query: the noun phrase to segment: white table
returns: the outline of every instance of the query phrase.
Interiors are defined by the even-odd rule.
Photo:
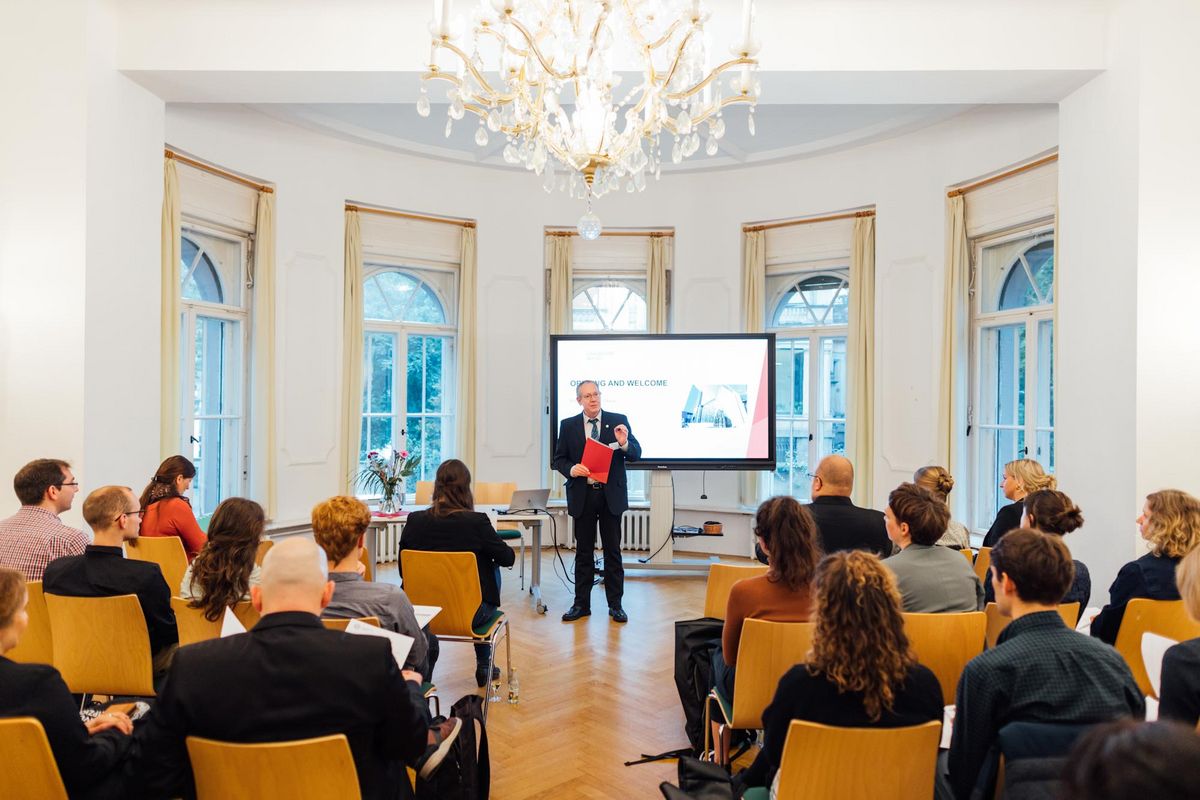
[[[474,508],[477,512],[487,514],[494,526],[497,521],[516,522],[531,531],[531,562],[529,592],[534,599],[536,611],[545,615],[547,608],[543,601],[540,589],[541,551],[541,540],[542,524],[550,519],[549,514],[544,512],[535,512],[504,514],[496,513],[500,510],[491,505],[478,505]],[[372,567],[372,576],[377,563],[377,537],[380,530],[391,524],[403,525],[406,517],[373,516],[365,537],[365,542],[368,560]],[[418,510],[425,510],[428,506],[421,505],[405,509],[409,513]]]

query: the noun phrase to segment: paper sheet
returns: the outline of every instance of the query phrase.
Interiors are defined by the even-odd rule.
[[[1162,665],[1166,650],[1179,642],[1151,632],[1145,632],[1141,644],[1141,651],[1146,672],[1149,679],[1155,696],[1159,696],[1161,679]]]
[[[939,749],[949,749],[951,741],[955,716],[956,706],[952,704],[944,706],[944,715],[941,741],[939,745]]]
[[[1077,625],[1076,630],[1086,635],[1090,635],[1090,630],[1091,624],[1096,615],[1102,610],[1098,607],[1093,607],[1089,606],[1082,611]]]
[[[418,627],[423,628],[442,610],[440,606],[413,605]]]
[[[392,653],[399,669],[403,669],[406,658],[414,642],[413,638],[403,634],[373,626],[356,619],[351,619],[347,625],[346,632],[352,634],[374,636],[388,639],[391,645]]]
[[[231,608],[226,607],[222,624],[220,636],[222,638],[246,632],[246,628],[233,612]]]

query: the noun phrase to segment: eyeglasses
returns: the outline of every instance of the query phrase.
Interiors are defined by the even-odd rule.
[[[132,511],[123,512],[117,519],[118,521],[126,516],[135,515],[139,518],[143,518],[145,513],[144,509],[140,508]]]
[[[76,481],[69,482],[64,482],[58,485],[59,487],[72,486],[77,486],[80,484]]]
[[[586,400],[593,399],[599,399],[600,395],[599,391],[594,393],[589,393],[580,395],[580,399]]]

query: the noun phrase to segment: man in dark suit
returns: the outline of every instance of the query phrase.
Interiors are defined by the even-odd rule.
[[[147,797],[195,796],[185,740],[189,735],[240,743],[288,741],[342,733],[348,738],[363,799],[412,798],[412,791],[403,766],[425,754],[417,769],[425,777],[441,760],[458,731],[460,720],[454,719],[431,731],[417,673],[399,670],[387,640],[325,629],[318,616],[333,596],[334,584],[328,580],[326,555],[310,539],[287,539],[271,549],[263,563],[261,585],[251,587],[251,600],[263,617],[250,632],[203,642],[180,649],[147,722],[134,732],[141,755],[133,776]]]
[[[641,454],[640,446],[630,430],[628,419],[622,414],[601,411],[600,390],[597,382],[588,380],[577,384],[577,399],[583,413],[561,421],[552,467],[565,476],[568,512],[574,520],[576,551],[574,575],[575,589],[574,603],[561,619],[568,622],[590,615],[590,598],[594,575],[593,554],[598,527],[604,558],[604,584],[610,615],[614,621],[624,623],[629,619],[622,606],[624,572],[620,552],[620,517],[628,508],[626,461],[637,461]],[[587,437],[614,449],[606,483],[590,478],[590,470],[581,463]]]
[[[43,576],[43,590],[49,594],[79,597],[105,597],[130,594],[136,594],[145,618],[156,675],[165,672],[178,643],[176,620],[170,605],[171,592],[157,563],[124,558],[122,543],[137,539],[142,511],[130,487],[104,486],[90,493],[83,504],[83,517],[94,532],[94,543],[86,547],[83,555],[58,558],[48,565]]]

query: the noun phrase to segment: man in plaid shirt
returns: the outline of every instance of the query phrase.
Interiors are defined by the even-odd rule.
[[[67,461],[55,459],[39,459],[26,464],[14,477],[14,488],[22,507],[12,516],[0,522],[0,565],[21,571],[28,581],[40,581],[47,565],[57,558],[82,554],[89,541],[83,531],[64,525],[59,518],[60,514],[70,509],[79,487]]]

